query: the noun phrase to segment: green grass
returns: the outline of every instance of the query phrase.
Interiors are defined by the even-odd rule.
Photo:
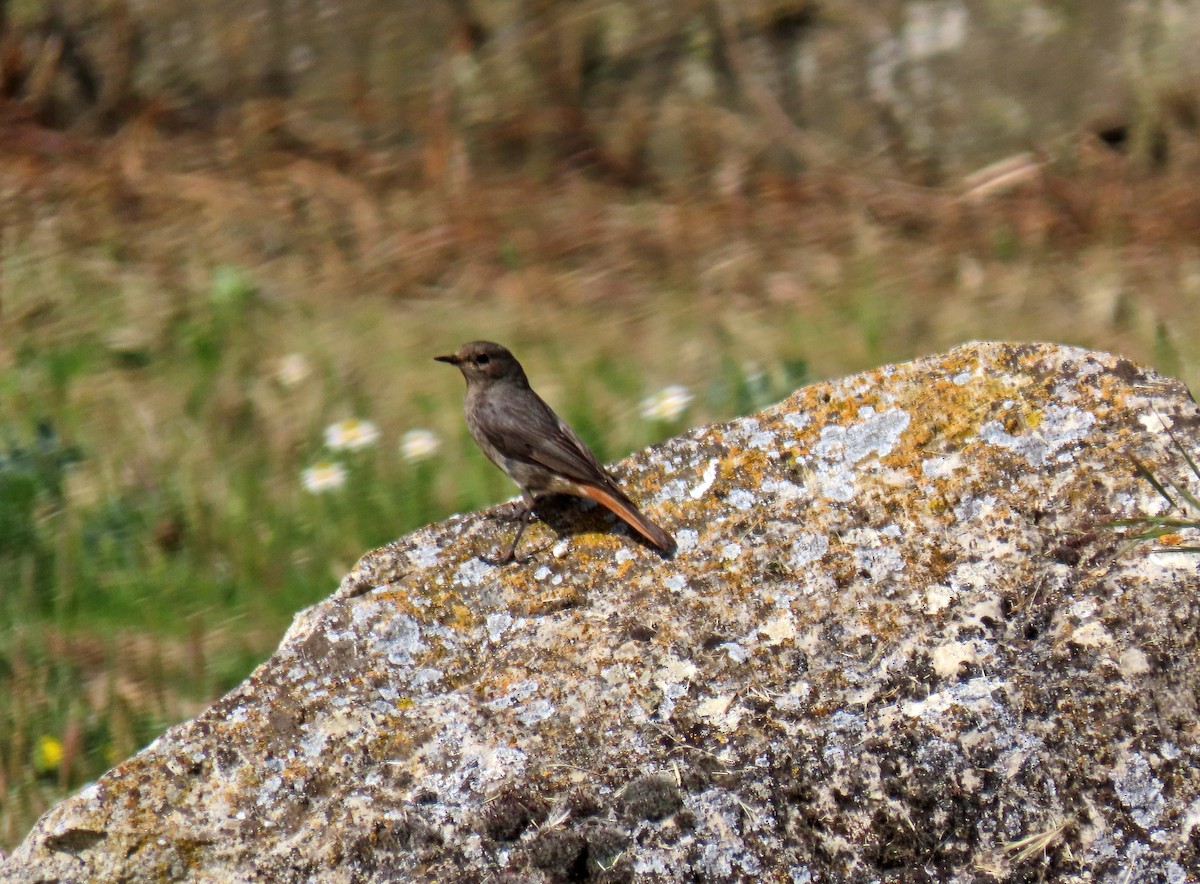
[[[1132,470],[1155,490],[1167,506],[1165,515],[1144,515],[1108,523],[1105,527],[1112,529],[1135,529],[1126,533],[1125,542],[1117,555],[1144,544],[1154,544],[1153,552],[1182,552],[1192,554],[1200,553],[1200,547],[1183,541],[1183,537],[1191,538],[1200,527],[1200,496],[1184,481],[1157,475],[1133,454],[1128,454]],[[1186,466],[1192,483],[1200,479],[1200,468],[1185,442],[1164,421],[1163,426],[1170,437],[1174,448]]]

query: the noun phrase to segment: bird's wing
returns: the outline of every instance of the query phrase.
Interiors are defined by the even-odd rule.
[[[570,427],[555,414],[546,403],[531,390],[527,390],[528,396],[522,397],[523,408],[495,407],[493,399],[481,404],[488,412],[487,418],[481,422],[484,434],[490,443],[506,456],[540,466],[573,481],[592,483],[607,487],[613,484],[611,478],[595,456]]]

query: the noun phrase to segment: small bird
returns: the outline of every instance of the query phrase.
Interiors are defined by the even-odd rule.
[[[561,493],[591,499],[613,512],[669,557],[677,550],[673,537],[641,513],[574,431],[532,390],[522,366],[506,348],[493,342],[477,341],[462,345],[456,353],[434,358],[458,367],[467,383],[464,410],[469,432],[487,457],[519,485],[525,505],[519,529],[506,555],[490,564],[506,564],[514,560],[517,547],[536,504],[536,494]]]

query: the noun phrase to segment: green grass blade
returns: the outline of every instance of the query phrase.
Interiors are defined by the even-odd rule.
[[[1200,468],[1188,452],[1186,448],[1168,425],[1161,415],[1158,415],[1166,432],[1179,452],[1185,459],[1194,476],[1200,480]]]
[[[1176,507],[1176,503],[1174,499],[1163,485],[1154,475],[1136,456],[1131,453],[1127,453],[1127,456],[1133,465],[1136,474],[1147,481],[1169,504],[1172,508]]]

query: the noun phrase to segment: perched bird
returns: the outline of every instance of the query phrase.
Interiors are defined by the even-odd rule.
[[[571,428],[531,388],[522,366],[506,348],[493,342],[479,341],[462,345],[456,353],[434,358],[458,367],[467,382],[464,411],[470,433],[483,452],[520,487],[525,504],[520,527],[506,555],[491,564],[507,564],[515,559],[516,549],[536,504],[536,496],[543,493],[563,493],[591,499],[612,511],[667,556],[677,550],[673,537],[642,514]]]

